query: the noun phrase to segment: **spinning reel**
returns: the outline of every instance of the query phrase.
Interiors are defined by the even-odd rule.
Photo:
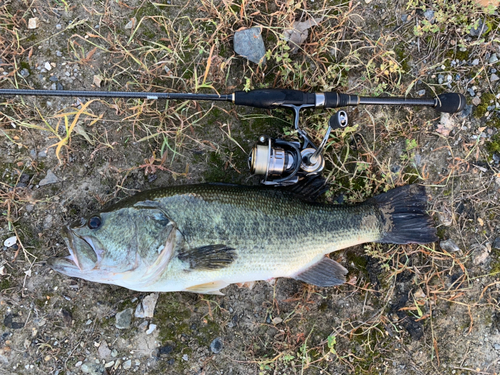
[[[288,142],[282,139],[277,139],[261,136],[258,142],[253,147],[248,160],[251,173],[255,175],[264,176],[261,181],[264,185],[285,186],[297,183],[301,177],[317,175],[323,170],[325,163],[323,151],[332,130],[344,128],[348,126],[348,119],[346,111],[340,110],[330,117],[326,133],[318,147],[312,142],[305,131],[299,128],[298,123],[298,110],[295,116],[294,126],[303,143],[295,141]]]

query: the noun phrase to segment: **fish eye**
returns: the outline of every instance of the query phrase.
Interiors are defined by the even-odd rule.
[[[102,222],[100,217],[98,216],[93,216],[88,220],[87,224],[90,229],[97,229],[101,226]]]

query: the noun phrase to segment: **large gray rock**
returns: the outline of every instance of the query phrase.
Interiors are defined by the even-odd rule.
[[[235,32],[234,39],[234,49],[236,53],[246,58],[250,61],[259,64],[265,65],[266,62],[265,55],[266,52],[264,42],[262,38],[262,29],[259,27],[253,27],[251,28],[242,30]]]

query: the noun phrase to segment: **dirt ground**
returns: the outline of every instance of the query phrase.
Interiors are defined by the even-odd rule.
[[[415,182],[427,186],[430,211],[441,241],[426,246],[366,245],[331,254],[349,269],[349,282],[339,287],[321,288],[282,278],[273,285],[259,281],[252,290],[232,286],[224,289],[224,297],[183,293],[143,293],[66,277],[49,269],[47,258],[68,255],[60,233],[61,227],[101,209],[106,203],[155,187],[207,182],[260,183],[248,171],[247,154],[261,134],[295,139],[290,111],[280,109],[269,111],[223,103],[128,99],[96,99],[17,96],[0,98],[0,299],[0,374],[18,374],[496,374],[500,372],[500,205],[500,104],[500,43],[498,13],[494,8],[480,8],[471,2],[436,0],[293,1],[171,0],[159,2],[138,1],[0,0],[0,88],[224,93],[267,87],[282,87],[314,92],[334,91],[369,96],[432,97],[443,92],[461,92],[467,99],[465,110],[452,116],[441,114],[430,108],[367,106],[347,107],[350,124],[346,130],[333,132],[327,145],[325,174],[331,187],[324,200],[347,203],[358,202],[397,186]],[[267,60],[261,67],[236,54],[232,46],[235,31],[261,25]],[[333,110],[316,110],[303,113],[300,124],[319,144]],[[318,19],[299,48],[290,48],[283,36],[295,21]],[[139,317],[137,306],[153,302],[158,297],[152,317]]]

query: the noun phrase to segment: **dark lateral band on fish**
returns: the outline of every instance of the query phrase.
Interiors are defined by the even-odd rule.
[[[397,188],[356,205],[336,205],[313,203],[304,200],[300,192],[265,188],[218,184],[178,186],[143,192],[119,202],[98,214],[99,225],[76,224],[63,233],[71,255],[64,258],[53,258],[48,262],[55,270],[67,275],[97,282],[119,285],[136,291],[185,291],[220,295],[220,290],[230,284],[287,277],[322,287],[344,284],[347,271],[344,267],[324,255],[355,245],[370,242],[403,244],[435,242],[437,238],[432,219],[426,214],[427,198],[424,186],[409,185]]]

